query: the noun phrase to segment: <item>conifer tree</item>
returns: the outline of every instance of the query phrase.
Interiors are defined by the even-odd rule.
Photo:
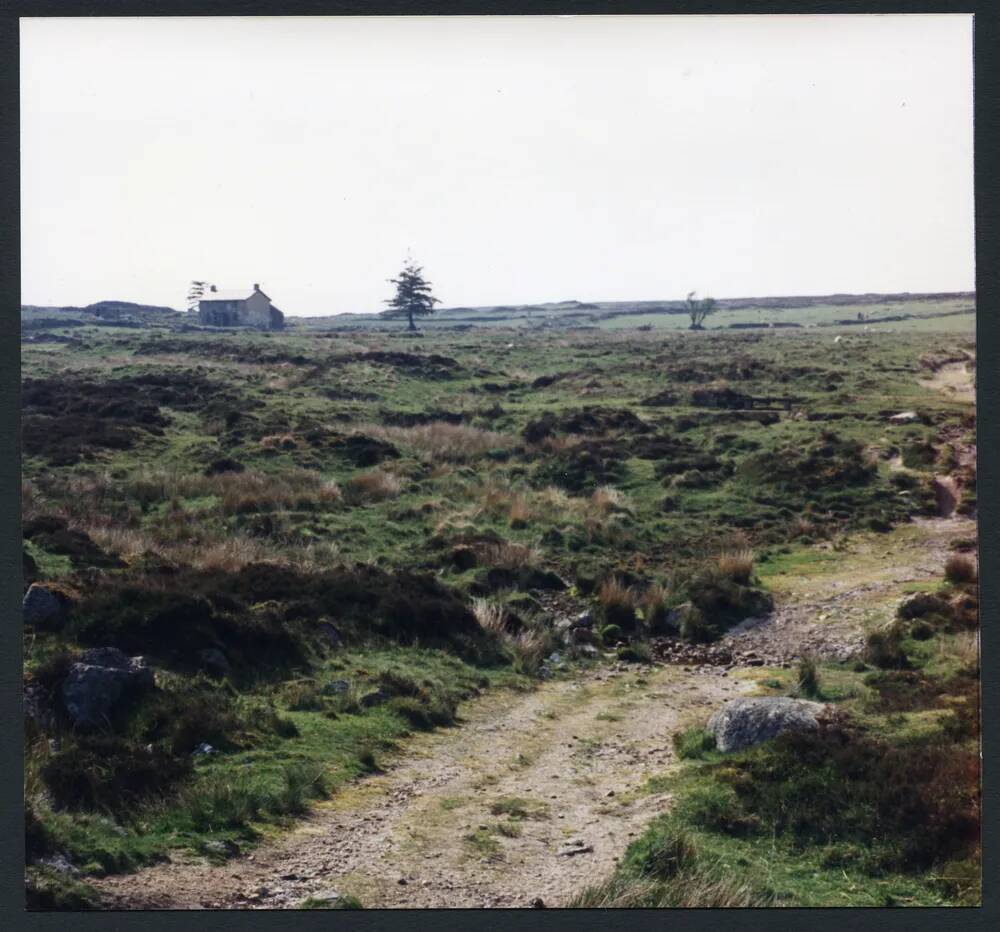
[[[415,316],[429,315],[434,311],[434,305],[441,302],[431,294],[431,284],[422,277],[423,268],[408,259],[398,277],[387,280],[396,286],[396,294],[386,302],[389,308],[382,315],[386,317],[408,317],[410,331],[416,331]]]

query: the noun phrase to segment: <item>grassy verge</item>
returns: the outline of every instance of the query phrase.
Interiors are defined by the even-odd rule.
[[[302,679],[273,684],[262,696],[283,724],[279,729],[235,736],[231,745],[212,753],[193,755],[191,775],[172,792],[129,805],[109,796],[86,796],[79,785],[108,786],[108,762],[88,761],[93,772],[79,772],[68,782],[57,765],[61,756],[37,745],[29,759],[27,794],[29,827],[28,844],[30,856],[67,855],[84,877],[131,870],[160,859],[170,850],[183,849],[221,860],[247,848],[290,821],[352,779],[376,771],[404,747],[406,737],[414,731],[453,723],[458,703],[491,686],[526,688],[530,682],[507,667],[479,668],[466,663],[443,651],[419,648],[389,647],[346,651]],[[59,876],[50,871],[36,877],[39,902],[50,901]],[[74,805],[52,806],[53,786],[66,795],[76,792]],[[376,705],[366,706],[364,697],[380,690],[386,697]],[[66,897],[81,886],[77,880],[67,882]]]
[[[650,789],[674,793],[673,807],[631,845],[614,875],[580,893],[573,905],[632,907],[822,906],[916,906],[977,905],[981,902],[978,659],[967,617],[941,610],[940,605],[957,605],[973,596],[969,585],[941,588],[937,615],[896,621],[898,652],[887,652],[877,637],[869,647],[870,664],[803,664],[799,670],[760,670],[760,692],[776,695],[808,695],[828,702],[836,712],[818,731],[788,734],[743,752],[721,754],[701,726],[676,735],[674,744],[683,763],[677,771],[654,779]]]

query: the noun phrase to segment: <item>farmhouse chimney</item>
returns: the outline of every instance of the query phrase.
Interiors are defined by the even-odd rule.
[[[212,284],[210,287],[211,292],[215,292],[218,290],[217,289],[216,285]]]
[[[255,292],[256,292],[260,291],[260,287],[258,283],[254,283],[253,288]]]

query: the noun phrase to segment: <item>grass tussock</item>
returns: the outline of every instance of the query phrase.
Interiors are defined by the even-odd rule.
[[[587,888],[567,905],[574,907],[601,908],[748,908],[774,905],[774,897],[762,883],[753,883],[735,876],[723,866],[700,854],[691,836],[681,830],[666,827],[654,826],[637,842],[630,847],[622,867],[607,881]]]
[[[553,649],[552,637],[543,632],[534,630],[524,630],[515,635],[508,638],[506,644],[512,658],[512,666],[515,671],[527,675],[537,675],[545,658]]]
[[[376,503],[396,498],[402,491],[405,482],[398,476],[383,469],[377,468],[353,476],[346,484],[344,491],[345,500],[351,504]]]
[[[634,590],[628,586],[617,576],[613,576],[604,581],[598,589],[598,600],[606,624],[615,625],[625,631],[633,629],[635,625],[637,600]]]
[[[515,671],[530,676],[538,675],[545,657],[555,648],[555,639],[551,630],[529,624],[511,625],[507,608],[500,601],[484,598],[475,598],[472,604],[472,611],[481,629],[499,640]]]
[[[720,554],[717,560],[718,571],[724,576],[743,585],[748,585],[753,575],[754,565],[754,558],[751,549],[741,549]]]
[[[641,598],[640,604],[645,624],[650,633],[659,634],[665,633],[671,597],[670,589],[659,583],[653,583],[646,589]]]
[[[501,634],[506,632],[505,618],[506,614],[502,605],[488,598],[475,598],[472,602],[472,611],[479,625],[484,631],[496,634]]]

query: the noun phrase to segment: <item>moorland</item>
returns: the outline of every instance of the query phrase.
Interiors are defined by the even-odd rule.
[[[973,299],[943,296],[726,305],[696,334],[672,305],[610,308],[576,302],[514,314],[457,308],[410,337],[399,324],[292,319],[282,334],[200,328],[166,309],[26,309],[22,334],[26,888],[31,908],[180,907],[967,905],[979,902],[979,687]],[[822,724],[731,753],[719,750],[705,724],[720,703],[738,696],[789,696],[823,703]]]

